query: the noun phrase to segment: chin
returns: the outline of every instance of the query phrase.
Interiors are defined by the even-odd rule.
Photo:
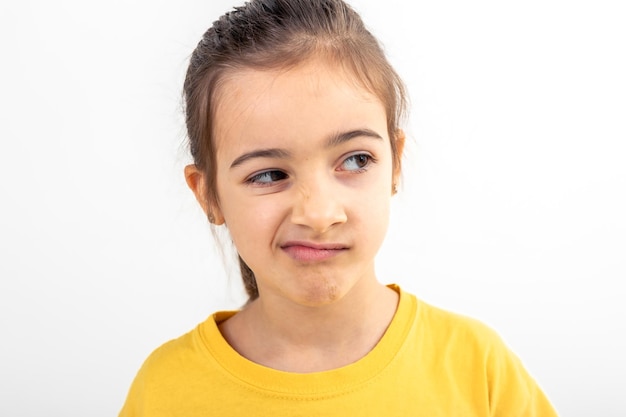
[[[335,283],[319,283],[300,290],[296,298],[297,303],[305,306],[314,307],[332,304],[342,298],[343,293],[341,290],[340,286]]]

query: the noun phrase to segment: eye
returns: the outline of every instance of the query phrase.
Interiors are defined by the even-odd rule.
[[[274,183],[287,178],[287,174],[281,171],[277,170],[269,170],[254,175],[250,177],[246,180],[246,183],[251,184],[264,186],[271,185]]]
[[[362,153],[353,155],[345,159],[341,165],[340,170],[355,172],[360,172],[366,169],[371,163],[375,162],[373,157],[367,154]]]

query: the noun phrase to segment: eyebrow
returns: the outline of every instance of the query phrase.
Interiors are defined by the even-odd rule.
[[[327,139],[326,146],[328,148],[337,146],[345,142],[358,137],[367,137],[380,140],[383,140],[382,136],[372,130],[366,128],[364,129],[358,129],[334,134]]]
[[[352,139],[359,137],[366,137],[379,140],[383,140],[382,136],[370,129],[358,129],[349,131],[337,133],[330,136],[327,140],[325,146],[327,148],[335,147]],[[231,164],[231,169],[236,167],[251,159],[258,158],[270,158],[285,159],[291,156],[290,152],[286,150],[278,148],[270,148],[268,149],[261,149],[245,153],[236,158]]]
[[[246,161],[250,159],[257,158],[274,158],[283,159],[288,158],[291,154],[287,151],[282,149],[274,148],[269,149],[264,149],[256,150],[251,152],[245,153],[235,159],[232,163],[230,167],[231,169],[236,167],[242,164]]]

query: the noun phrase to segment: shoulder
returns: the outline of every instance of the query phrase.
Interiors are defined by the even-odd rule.
[[[216,313],[187,333],[179,337],[166,342],[156,349],[147,357],[133,380],[120,416],[132,416],[149,415],[148,410],[156,404],[164,408],[168,407],[167,402],[174,398],[178,398],[181,390],[189,388],[190,381],[197,381],[211,374],[213,366],[213,360],[205,342],[207,337],[211,337],[207,329],[216,328],[215,321],[220,313]]]
[[[141,366],[132,384],[127,402],[134,397],[144,397],[159,389],[164,385],[170,385],[166,382],[176,379],[176,374],[181,371],[181,364],[183,364],[193,357],[194,350],[193,345],[194,333],[198,331],[197,328],[177,338],[167,341],[150,353]]]
[[[460,344],[466,349],[472,348],[484,352],[493,348],[504,346],[502,339],[495,330],[483,322],[475,318],[440,308],[416,298],[417,311],[415,324],[421,336],[426,337],[432,340],[445,342],[447,345],[454,344]]]
[[[459,355],[464,356],[470,355],[474,356],[474,360],[480,358],[485,367],[493,367],[508,362],[519,362],[518,358],[504,341],[496,330],[478,319],[439,308],[418,300],[418,316],[419,326],[433,338],[439,340],[451,349],[456,348],[460,350]]]
[[[427,359],[435,371],[440,372],[445,369],[447,373],[453,375],[457,385],[463,380],[471,380],[472,389],[482,385],[489,399],[489,407],[496,415],[527,416],[556,416],[549,402],[534,379],[528,372],[521,361],[493,328],[474,318],[442,309],[416,299],[417,311],[414,329],[418,347],[429,354]]]
[[[223,342],[218,326],[219,322],[231,316],[235,312],[225,311],[214,313],[186,334],[165,343],[153,351],[145,361],[140,371],[145,373],[151,377],[150,379],[166,380],[183,374],[188,375],[204,371],[213,361],[213,352],[218,342]]]
[[[198,324],[195,328],[179,337],[166,342],[152,352],[146,360],[143,367],[157,371],[161,368],[165,367],[167,372],[171,372],[171,366],[174,365],[180,366],[189,362],[204,361],[210,357],[211,346],[218,342],[224,342],[218,327],[219,323],[235,314],[235,311],[219,311],[209,316],[205,321]]]
[[[167,341],[153,351],[146,359],[141,367],[140,372],[145,374],[151,378],[158,374],[163,373],[171,372],[172,369],[176,369],[175,365],[179,364],[187,359],[193,354],[194,350],[193,344],[194,334],[198,331],[197,328],[177,338]]]

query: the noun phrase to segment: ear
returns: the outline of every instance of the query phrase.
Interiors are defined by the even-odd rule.
[[[205,175],[195,164],[185,166],[184,173],[187,185],[195,195],[196,199],[202,208],[211,223],[218,225],[224,224],[224,219],[216,199],[208,197],[206,184]]]
[[[401,129],[397,129],[395,136],[393,139],[395,141],[395,145],[397,156],[397,162],[394,167],[393,178],[392,178],[394,186],[398,186],[397,185],[400,179],[401,173],[401,164],[406,137],[405,132]]]

